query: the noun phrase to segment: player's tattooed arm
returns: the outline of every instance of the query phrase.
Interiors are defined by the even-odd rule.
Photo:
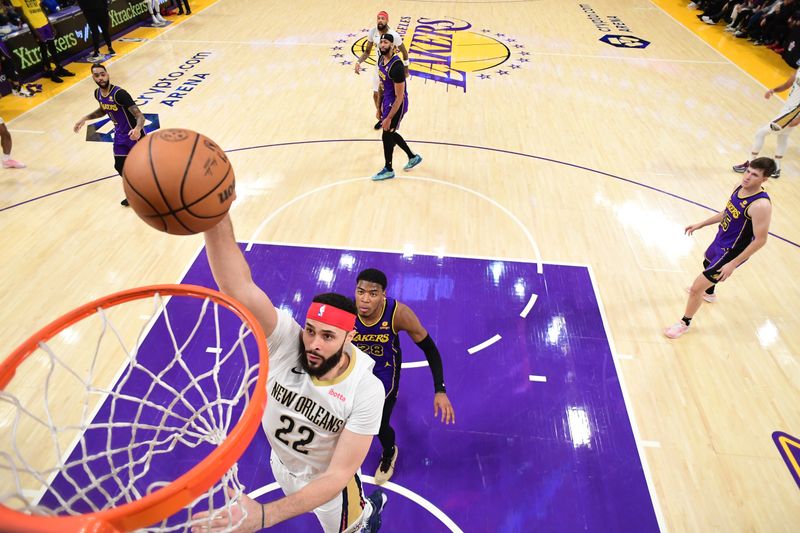
[[[133,140],[138,140],[141,136],[142,131],[145,123],[145,119],[142,113],[136,105],[131,105],[133,106],[128,107],[128,111],[136,118],[136,125],[130,130],[129,137]]]

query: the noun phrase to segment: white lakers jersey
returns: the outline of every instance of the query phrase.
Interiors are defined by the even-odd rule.
[[[373,360],[351,344],[350,362],[344,373],[332,381],[320,381],[304,372],[299,361],[301,327],[288,312],[279,309],[276,328],[267,340],[269,348],[269,372],[267,386],[268,398],[262,425],[273,451],[284,466],[296,476],[307,478],[315,477],[326,470],[332,458],[339,437],[344,429],[363,435],[375,435],[379,431],[383,408],[384,392],[382,384],[372,373]]]

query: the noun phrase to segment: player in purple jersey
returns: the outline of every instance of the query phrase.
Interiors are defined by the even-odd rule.
[[[414,154],[400,134],[396,132],[404,115],[408,110],[408,97],[406,85],[406,75],[402,60],[397,56],[393,36],[390,32],[381,36],[380,45],[381,56],[378,62],[379,74],[381,80],[380,89],[382,106],[377,112],[377,117],[382,123],[383,132],[382,136],[385,161],[385,167],[371,178],[376,181],[394,178],[395,174],[392,165],[393,150],[396,144],[408,155],[409,159],[403,170],[409,171],[423,160],[419,154]]]
[[[74,126],[74,132],[78,132],[87,121],[100,118],[107,114],[114,125],[114,137],[113,150],[115,162],[114,167],[121,176],[127,155],[139,139],[145,134],[143,129],[145,121],[144,116],[135,104],[129,93],[120,87],[110,84],[110,79],[106,67],[100,63],[92,65],[91,70],[93,78],[98,87],[95,91],[94,95],[99,104],[98,109],[80,119]],[[127,207],[129,202],[125,198],[120,204]]]
[[[688,331],[693,316],[699,309],[703,300],[713,301],[715,284],[729,278],[734,270],[765,245],[767,239],[772,210],[771,202],[767,193],[763,190],[762,185],[776,169],[775,163],[771,158],[759,157],[750,162],[740,185],[734,190],[725,207],[721,212],[703,221],[686,227],[684,232],[691,236],[698,229],[714,224],[719,224],[717,234],[714,240],[705,252],[704,270],[694,281],[689,290],[689,296],[684,315],[680,321],[664,330],[664,335],[672,339],[676,339]]]
[[[371,55],[373,47],[380,48],[380,38],[385,34],[391,32],[393,36],[394,42],[398,43],[398,49],[402,55],[406,76],[409,74],[408,69],[409,65],[408,52],[399,34],[388,26],[389,16],[387,12],[382,10],[377,15],[376,27],[369,31],[364,50],[354,67],[355,74],[359,74],[362,69],[361,64]],[[380,112],[381,108],[381,101],[379,93],[379,89],[381,84],[378,73],[377,60],[373,86],[373,98],[376,109]],[[378,130],[382,128],[382,123],[379,116],[378,120],[373,129]]]
[[[455,423],[454,409],[446,393],[441,356],[434,342],[415,314],[409,307],[386,295],[387,278],[382,271],[370,268],[363,271],[358,275],[355,297],[358,315],[353,343],[376,361],[372,372],[382,381],[386,393],[381,424],[378,436],[383,449],[381,460],[375,474],[376,483],[380,485],[389,480],[393,474],[399,450],[395,443],[395,432],[389,422],[397,397],[402,359],[400,347],[399,333],[404,330],[424,353],[432,373],[434,385],[434,417],[441,415],[441,421],[446,424]]]

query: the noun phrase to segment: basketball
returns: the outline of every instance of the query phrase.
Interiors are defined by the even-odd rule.
[[[212,227],[225,216],[236,196],[234,171],[225,153],[214,141],[199,133],[185,129],[162,129],[146,136],[137,143],[127,156],[123,170],[123,186],[130,206],[140,218],[158,230],[177,235],[189,235],[202,232]]]

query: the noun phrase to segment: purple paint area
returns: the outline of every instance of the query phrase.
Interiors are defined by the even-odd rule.
[[[313,295],[330,290],[352,295],[358,271],[371,266],[385,271],[389,279],[388,293],[413,309],[436,342],[443,357],[448,394],[456,409],[457,425],[445,426],[433,418],[433,384],[428,367],[403,369],[393,421],[400,453],[393,481],[436,506],[464,531],[658,531],[657,523],[589,273],[585,267],[546,265],[541,276],[530,263],[355,251],[256,244],[246,255],[256,281],[278,306],[287,307],[300,320]],[[448,531],[436,517],[416,503],[389,490],[389,499],[384,514],[382,532]],[[265,435],[260,430],[239,462],[239,478],[249,492],[274,482],[268,463],[269,450]],[[204,253],[200,255],[182,282],[215,287]],[[276,527],[275,531],[318,531],[317,521],[310,513]],[[421,351],[403,334],[403,353],[405,362],[425,360]],[[380,451],[376,437],[362,471],[373,476]],[[466,351],[497,334],[503,339],[472,355]],[[518,316],[534,293],[539,297],[526,319]],[[529,381],[529,375],[546,376],[545,383]],[[275,490],[260,499],[266,501],[280,496]],[[164,335],[156,327],[148,339]],[[367,494],[375,488],[366,483]]]

